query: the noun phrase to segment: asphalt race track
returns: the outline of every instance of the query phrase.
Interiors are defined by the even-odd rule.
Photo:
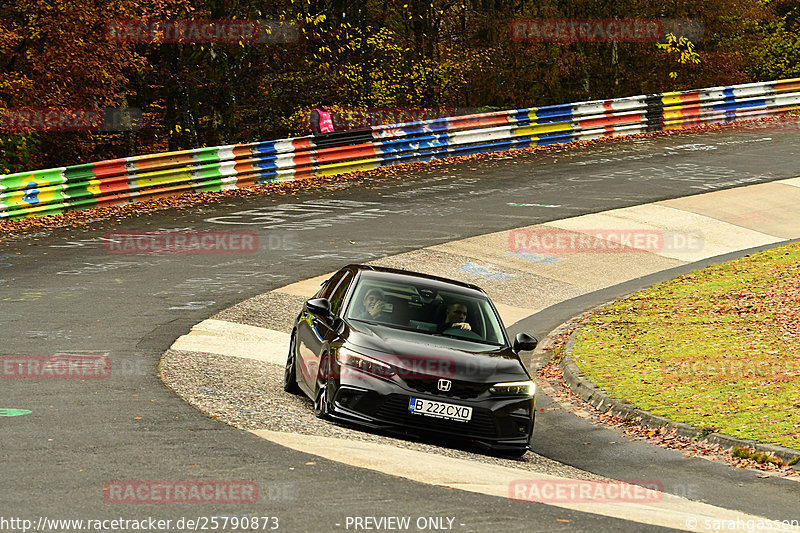
[[[426,522],[428,530],[481,531],[641,531],[641,524],[549,506],[435,487],[330,461],[281,447],[207,418],[174,395],[157,377],[159,356],[192,325],[241,300],[342,266],[479,234],[642,203],[797,176],[800,142],[795,129],[758,129],[630,140],[581,149],[437,166],[414,175],[335,184],[290,196],[257,198],[161,212],[119,221],[99,220],[76,230],[58,230],[0,243],[0,356],[49,356],[57,353],[108,354],[113,370],[106,379],[1,379],[0,409],[30,409],[30,415],[0,416],[2,456],[0,518],[47,519],[172,519],[223,516],[277,517],[278,531],[355,531],[352,517],[408,516],[441,518]],[[619,438],[617,432],[587,425],[565,412],[550,411],[537,418],[535,452],[616,479],[634,478],[634,468],[650,463],[653,477],[688,476],[682,486],[696,488],[695,498],[744,512],[796,520],[800,487],[796,482],[762,478],[721,465],[679,469],[680,455],[635,442],[623,452],[601,445]],[[141,255],[111,253],[104,246],[103,234],[109,231],[179,230],[245,230],[257,232],[261,248],[253,254]],[[191,480],[254,480],[261,490],[257,504],[162,505],[106,503],[108,483],[121,480]],[[564,313],[564,307],[531,319],[550,324]],[[592,431],[592,447],[583,446],[585,431]],[[22,527],[0,523],[1,530],[23,531]]]

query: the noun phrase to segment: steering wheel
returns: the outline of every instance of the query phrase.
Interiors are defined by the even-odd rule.
[[[455,337],[459,337],[467,339],[474,339],[483,340],[483,337],[473,331],[460,328],[451,327],[444,330],[442,333],[448,335]]]

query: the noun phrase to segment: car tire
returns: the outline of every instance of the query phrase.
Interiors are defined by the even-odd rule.
[[[284,383],[284,391],[294,394],[301,394],[301,390],[297,384],[296,367],[296,352],[295,348],[296,338],[296,334],[294,331],[291,336],[290,345],[285,368]]]

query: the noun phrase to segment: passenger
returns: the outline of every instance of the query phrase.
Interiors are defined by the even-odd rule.
[[[385,300],[383,292],[380,289],[374,288],[368,291],[362,301],[362,305],[363,309],[354,317],[360,319],[387,322],[391,321],[391,315],[383,311]]]
[[[439,326],[437,331],[440,333],[451,328],[457,328],[471,331],[471,325],[466,321],[468,312],[466,304],[459,302],[452,302],[447,305],[445,312],[444,321]]]

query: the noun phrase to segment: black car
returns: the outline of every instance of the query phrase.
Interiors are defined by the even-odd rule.
[[[431,432],[473,442],[504,454],[523,455],[528,447],[534,423],[534,382],[519,358],[518,351],[535,349],[536,339],[521,332],[511,345],[497,312],[485,292],[473,285],[409,271],[350,264],[325,281],[314,298],[306,302],[293,327],[285,372],[285,391],[305,394],[313,400],[317,416],[355,423],[373,428],[413,433]]]

